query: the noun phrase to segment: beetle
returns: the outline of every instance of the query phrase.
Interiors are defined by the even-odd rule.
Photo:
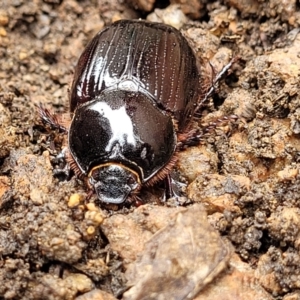
[[[184,143],[188,144],[195,136],[189,135],[191,120],[199,107],[200,95],[204,95],[201,69],[193,51],[180,31],[168,25],[138,20],[120,20],[100,31],[88,44],[78,60],[70,93],[70,111],[73,116],[68,130],[68,143],[67,160],[77,175],[86,177],[89,184],[102,202],[120,204],[133,199],[138,193],[142,186],[151,186],[164,179],[169,180],[170,173],[176,161],[176,153]],[[43,119],[54,125],[58,122],[44,112],[41,113]]]

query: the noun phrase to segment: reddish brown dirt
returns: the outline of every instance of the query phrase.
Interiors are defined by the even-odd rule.
[[[299,93],[300,45],[299,25],[300,15],[299,3],[293,0],[249,1],[170,1],[175,7],[166,1],[134,0],[130,1],[20,0],[8,1],[0,0],[0,281],[0,299],[159,299],[205,299],[300,299],[300,198],[299,194],[300,184],[300,97]],[[93,196],[87,203],[85,184],[73,176],[70,180],[53,174],[53,169],[60,167],[55,158],[65,143],[63,134],[45,128],[39,124],[35,106],[40,103],[56,113],[68,112],[68,92],[77,60],[87,43],[100,29],[116,20],[146,17],[150,20],[164,22],[180,27],[201,60],[211,62],[218,72],[233,56],[240,57],[206,105],[195,126],[234,114],[240,117],[238,122],[226,124],[206,137],[201,145],[187,149],[179,154],[177,170],[189,184],[185,193],[192,201],[186,208],[178,207],[171,201],[164,203],[159,202],[160,189],[155,188],[143,192],[141,197],[147,204],[137,208],[133,207],[116,210],[102,208]]]

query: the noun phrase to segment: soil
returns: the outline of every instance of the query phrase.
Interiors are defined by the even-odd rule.
[[[245,1],[226,0],[222,1],[170,1],[139,0],[115,1],[35,0],[0,0],[0,287],[0,299],[246,299],[276,299],[293,300],[300,299],[300,138],[300,96],[299,92],[300,60],[300,6],[297,0]],[[202,108],[201,114],[195,121],[195,127],[205,127],[213,122],[217,124],[204,136],[200,145],[188,148],[180,153],[176,169],[181,179],[186,181],[185,197],[161,201],[163,189],[159,186],[141,192],[141,198],[144,204],[140,206],[104,207],[94,195],[87,201],[88,190],[83,180],[59,171],[65,164],[57,156],[66,145],[66,135],[41,124],[36,106],[40,104],[59,115],[68,113],[68,92],[77,60],[89,40],[105,26],[123,18],[127,19],[140,18],[167,23],[179,28],[189,41],[202,64],[204,76],[217,73],[233,58],[237,58],[224,79],[217,84],[215,93]]]

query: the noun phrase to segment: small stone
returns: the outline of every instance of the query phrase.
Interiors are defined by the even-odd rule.
[[[28,57],[28,52],[23,50],[19,52],[19,58],[21,61],[27,59]]]
[[[104,277],[108,275],[109,271],[109,267],[106,264],[101,258],[96,258],[98,259],[90,259],[86,261],[75,264],[74,267],[78,270],[85,274],[90,278],[95,281],[99,281],[103,279]]]
[[[73,286],[81,293],[89,292],[94,286],[93,282],[87,276],[83,274],[76,273],[72,273],[68,275],[64,280],[68,286],[69,284]]]
[[[30,191],[30,198],[33,203],[37,205],[42,205],[44,201],[43,200],[43,194],[41,190],[36,188]]]
[[[131,1],[127,1],[136,9],[137,9],[148,12],[152,10],[155,2],[155,0],[129,0]]]
[[[87,229],[87,234],[89,235],[93,235],[95,232],[95,227],[93,226],[89,226]]]
[[[299,300],[300,298],[300,292],[299,290],[288,294],[283,297],[283,300]]]
[[[48,72],[50,68],[49,65],[41,65],[40,68],[43,72]]]
[[[283,207],[283,208],[271,214],[267,220],[269,233],[271,237],[279,242],[283,245],[287,244],[291,245],[292,244],[299,249],[300,247],[300,234],[299,230],[300,226],[300,209],[295,207]]]
[[[50,31],[50,18],[49,16],[45,14],[42,14],[37,17],[37,21],[36,23],[32,23],[30,27],[31,31],[37,39],[41,39],[45,37]]]
[[[279,179],[281,182],[294,180],[298,174],[298,169],[295,169],[289,168],[288,167],[283,170],[278,172],[277,175]]]
[[[102,224],[103,220],[104,220],[104,216],[100,213],[97,213],[94,218],[95,223],[99,225]]]
[[[280,259],[281,255],[281,251],[280,253],[279,250],[276,256],[276,251],[272,246],[267,253],[262,255],[259,259],[257,265],[257,267],[255,271],[255,276],[258,280],[261,286],[267,291],[275,294],[279,294],[282,293],[282,288],[276,278],[276,274],[274,270],[275,268],[276,270],[277,263],[277,259]]]
[[[57,237],[53,238],[50,242],[51,247],[52,246],[55,246],[60,245],[64,243],[64,240],[62,238],[58,238]]]
[[[44,54],[45,54],[49,56],[55,56],[57,54],[58,50],[58,46],[54,43],[45,43],[43,48]]]
[[[99,226],[103,221],[105,217],[101,211],[87,211],[85,214],[85,219],[91,221],[95,226]]]
[[[0,27],[0,36],[5,37],[7,36],[7,34],[6,30],[2,27]]]
[[[74,299],[76,300],[117,300],[114,296],[106,292],[102,291],[98,289],[95,289],[85,294],[79,296]]]
[[[4,10],[0,10],[0,25],[3,26],[4,26],[8,25],[9,21],[9,18],[7,14]]]
[[[98,211],[99,210],[97,206],[96,207],[95,203],[88,203],[86,206],[89,211]]]
[[[170,5],[165,9],[155,9],[153,13],[149,14],[147,18],[148,21],[157,22],[162,22],[166,24],[170,25],[178,29],[179,29],[187,22],[187,18],[183,12],[182,11],[179,5],[174,4]]]
[[[205,3],[204,1],[192,0],[186,1],[188,0],[172,0],[170,1],[171,5],[170,6],[175,5],[173,4],[180,6],[181,9],[184,15],[186,15],[191,18],[194,19],[199,19],[204,15],[206,10],[205,7]]]
[[[99,14],[98,13],[98,12],[93,13],[95,14],[90,15],[90,16],[87,20],[84,27],[85,32],[95,34],[99,31],[104,27],[104,21],[101,19]]]
[[[83,199],[83,196],[77,193],[73,194],[72,194],[69,199],[68,203],[68,207],[71,208],[77,207]]]
[[[0,176],[0,199],[9,189],[10,181],[8,177],[6,176]]]

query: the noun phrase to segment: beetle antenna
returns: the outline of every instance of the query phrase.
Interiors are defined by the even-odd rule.
[[[48,125],[52,128],[50,129],[58,129],[60,132],[67,133],[68,131],[66,127],[60,124],[58,119],[56,115],[52,113],[40,103],[39,105],[36,105],[38,112],[39,115],[41,120],[44,125]]]

